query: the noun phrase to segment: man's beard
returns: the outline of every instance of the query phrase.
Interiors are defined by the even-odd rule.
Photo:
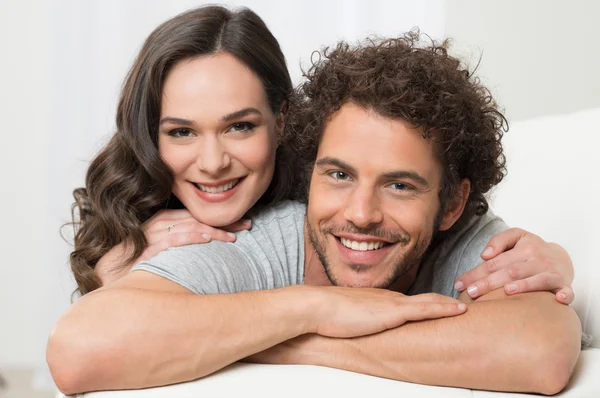
[[[407,246],[410,241],[410,236],[405,233],[397,233],[381,228],[360,228],[351,224],[341,225],[325,225],[320,228],[321,239],[306,216],[306,223],[309,239],[319,259],[330,282],[335,286],[356,287],[352,285],[342,285],[337,279],[332,268],[326,252],[327,236],[337,239],[334,234],[342,232],[346,233],[366,235],[376,237],[393,242],[397,245]],[[395,262],[389,273],[384,280],[367,287],[378,288],[388,288],[405,275],[411,271],[414,267],[419,265],[433,238],[433,234],[437,231],[441,222],[441,218],[439,214],[435,220],[431,231],[424,239],[418,240],[413,248],[403,253]],[[350,268],[359,273],[371,267],[362,264],[345,264]]]

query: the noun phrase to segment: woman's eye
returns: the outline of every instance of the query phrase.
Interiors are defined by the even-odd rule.
[[[229,130],[239,132],[251,131],[256,127],[253,123],[247,122],[240,122],[238,123],[234,123]]]
[[[340,171],[335,171],[329,174],[336,180],[344,181],[349,179],[349,175],[347,173]]]
[[[192,133],[190,129],[181,128],[179,129],[175,129],[168,132],[168,135],[177,138],[184,138],[189,137],[193,134]]]

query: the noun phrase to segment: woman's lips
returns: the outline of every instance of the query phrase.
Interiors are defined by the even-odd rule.
[[[198,188],[195,183],[189,183],[191,184],[196,195],[201,199],[207,202],[212,203],[216,203],[225,201],[232,197],[239,189],[240,185],[245,181],[245,176],[237,181],[237,184],[230,189],[220,192],[213,193],[204,191]]]

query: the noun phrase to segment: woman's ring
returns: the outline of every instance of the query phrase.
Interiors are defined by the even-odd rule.
[[[175,226],[175,224],[172,224],[167,226],[168,235],[170,236],[172,234],[171,229],[171,228]]]

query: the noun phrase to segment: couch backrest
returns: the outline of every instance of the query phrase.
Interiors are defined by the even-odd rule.
[[[547,241],[557,242],[567,249],[575,265],[575,301],[573,305],[581,320],[584,333],[594,336],[592,346],[600,348],[600,184],[598,180],[600,173],[600,108],[571,114],[541,118],[512,124],[510,130],[505,136],[504,143],[508,165],[508,175],[492,194],[492,209],[510,225],[524,228],[538,234]]]

